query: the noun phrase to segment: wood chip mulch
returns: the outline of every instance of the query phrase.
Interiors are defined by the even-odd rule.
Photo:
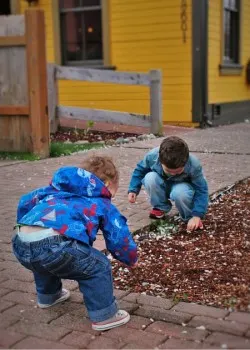
[[[115,288],[150,295],[170,298],[177,302],[181,300],[236,310],[250,311],[250,178],[234,187],[230,192],[223,194],[212,203],[204,220],[204,229],[193,233],[186,233],[186,224],[166,223],[152,232],[136,236],[139,250],[139,266],[134,269],[128,269],[115,260],[112,261]]]
[[[138,134],[134,133],[127,133],[115,131],[104,131],[90,130],[86,132],[86,130],[65,128],[59,128],[59,129],[56,133],[52,134],[51,135],[51,141],[54,142],[62,142],[69,141],[73,143],[78,141],[82,141],[95,142],[111,140],[115,140],[119,138],[134,137],[138,136]]]

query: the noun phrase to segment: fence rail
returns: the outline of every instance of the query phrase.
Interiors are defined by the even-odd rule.
[[[150,86],[150,78],[149,74],[141,73],[137,73],[119,72],[111,70],[90,69],[74,67],[69,67],[57,66],[56,73],[56,78],[59,79],[84,81],[95,82],[111,83],[120,84],[131,85],[135,85]]]
[[[149,127],[151,133],[156,134],[161,134],[162,130],[162,76],[160,70],[152,70],[148,73],[122,72],[74,67],[65,67],[52,64],[48,64],[48,99],[49,103],[48,107],[51,129],[52,132],[56,131],[58,125],[58,121],[60,117],[98,122],[103,122],[115,124]],[[71,106],[58,106],[58,89],[57,84],[58,80],[72,80],[94,82],[118,84],[144,86],[148,86],[150,90],[150,114],[149,116],[126,112],[75,107]]]
[[[133,114],[128,112],[121,112],[117,111],[103,110],[84,108],[73,107],[59,106],[57,110],[59,118],[64,117],[74,119],[89,121],[103,122],[116,124],[118,123],[124,125],[141,126],[150,127],[150,122],[148,117],[144,115]]]

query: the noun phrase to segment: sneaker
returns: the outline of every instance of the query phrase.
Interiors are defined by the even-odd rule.
[[[92,329],[96,330],[97,331],[103,331],[111,329],[125,324],[130,320],[130,316],[129,313],[123,310],[118,310],[116,314],[112,317],[106,320],[105,321],[92,323]]]
[[[59,303],[66,301],[70,296],[70,291],[66,289],[62,289],[61,294],[61,295],[56,301],[51,304],[44,304],[38,303],[37,305],[41,308],[48,308],[53,306]]]
[[[150,212],[149,217],[155,219],[163,219],[165,216],[165,212],[159,209],[155,208],[153,208]]]

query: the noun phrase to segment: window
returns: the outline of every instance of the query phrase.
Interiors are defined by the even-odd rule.
[[[95,65],[101,65],[103,61],[102,24],[101,0],[59,0],[60,8],[61,39],[62,58],[64,65],[86,65],[90,66]]]
[[[240,7],[239,0],[224,0],[224,51],[223,55],[224,55],[223,59],[224,63],[233,64],[238,64],[240,60],[240,57],[239,53],[240,49]]]
[[[1,2],[0,7],[0,15],[10,15],[11,13],[11,7],[10,0],[9,1],[5,1]]]

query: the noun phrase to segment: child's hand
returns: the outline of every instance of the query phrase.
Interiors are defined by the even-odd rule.
[[[199,228],[199,229],[203,229],[203,224],[200,218],[201,217],[193,217],[188,221],[187,228],[187,232],[191,232]]]
[[[130,192],[128,195],[128,201],[131,203],[135,203],[137,197],[136,193]]]
[[[131,269],[136,269],[134,268],[138,267],[138,260],[134,265],[130,266]]]

